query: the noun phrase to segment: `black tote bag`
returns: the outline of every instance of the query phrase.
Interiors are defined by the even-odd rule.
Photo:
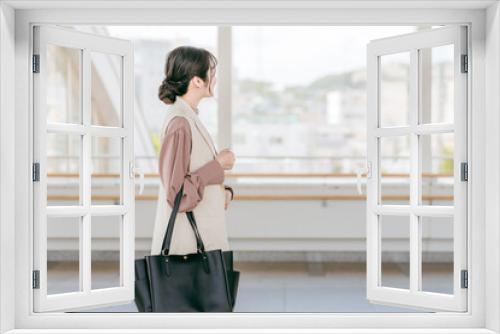
[[[184,255],[169,255],[169,250],[175,221],[178,211],[183,192],[183,185],[176,196],[163,241],[161,255],[148,255],[143,259],[135,259],[135,304],[140,312],[232,312],[236,299],[240,272],[233,270],[233,252],[219,249],[206,251],[201,237],[199,233],[194,215],[192,211],[186,213],[197,242],[197,252]]]

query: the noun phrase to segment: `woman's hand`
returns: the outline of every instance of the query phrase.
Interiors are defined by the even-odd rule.
[[[216,159],[221,165],[224,170],[227,170],[232,169],[234,164],[235,158],[234,153],[229,149],[227,148],[222,150],[217,154]]]

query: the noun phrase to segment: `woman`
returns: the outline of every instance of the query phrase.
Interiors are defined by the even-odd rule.
[[[169,254],[187,254],[196,252],[196,238],[185,213],[187,211],[193,211],[206,250],[218,249],[229,250],[225,221],[226,210],[233,197],[233,189],[224,184],[224,170],[232,169],[235,158],[233,152],[226,148],[218,153],[211,137],[199,118],[198,104],[202,98],[213,96],[213,89],[216,82],[215,71],[217,60],[211,53],[204,49],[186,46],[182,46],[170,51],[165,66],[165,77],[159,89],[159,99],[169,106],[163,125],[161,136],[161,146],[159,158],[160,188],[151,251],[151,255],[160,255],[163,240],[175,197],[183,184],[183,194],[173,231]]]

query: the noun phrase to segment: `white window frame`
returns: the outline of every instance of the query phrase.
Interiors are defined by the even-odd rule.
[[[46,328],[58,329],[66,333],[111,333],[106,328],[126,328],[128,333],[146,333],[145,327],[163,329],[165,333],[175,332],[165,328],[212,328],[208,330],[189,331],[210,333],[235,332],[256,333],[287,332],[284,328],[296,328],[293,333],[354,333],[500,333],[500,275],[499,271],[500,255],[500,205],[499,162],[500,144],[499,124],[500,92],[500,10],[494,1],[465,2],[437,1],[429,2],[414,1],[382,2],[294,2],[293,8],[286,8],[287,2],[275,2],[273,8],[266,8],[270,2],[212,2],[195,7],[189,2],[171,2],[131,1],[126,4],[135,8],[121,9],[125,2],[106,1],[94,2],[81,1],[71,3],[70,8],[62,9],[57,6],[69,7],[67,2],[10,0],[0,2],[0,133],[0,185],[0,333],[43,333]],[[468,312],[459,314],[450,312],[428,314],[412,313],[245,313],[223,314],[158,314],[32,313],[31,267],[32,221],[31,143],[33,126],[32,122],[31,41],[31,24],[153,24],[190,25],[287,24],[296,25],[435,24],[458,23],[469,24],[471,34],[469,39],[470,75],[468,131],[471,135],[468,145],[470,156],[470,179],[468,194],[471,201],[468,210],[469,220],[468,255],[471,260],[468,295]],[[243,330],[221,330],[229,327]],[[145,7],[139,12],[136,7]]]

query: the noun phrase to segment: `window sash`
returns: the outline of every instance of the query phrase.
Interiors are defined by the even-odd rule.
[[[368,132],[368,159],[373,169],[367,181],[367,293],[368,299],[385,304],[422,307],[428,309],[466,312],[467,306],[467,290],[461,288],[461,270],[467,270],[467,209],[467,182],[460,181],[460,162],[467,162],[466,118],[467,106],[467,75],[461,72],[461,55],[466,54],[467,48],[465,44],[467,29],[462,26],[451,26],[375,40],[370,43],[367,49],[368,73],[368,114],[367,118]],[[449,44],[453,45],[454,124],[439,124],[419,125],[418,118],[421,108],[419,88],[421,83],[419,55],[419,50]],[[430,217],[451,217],[453,226],[453,294],[439,294],[420,290],[422,275],[420,240],[421,234],[420,224],[422,215]],[[422,169],[422,154],[419,141],[420,134],[434,134],[437,133],[454,133],[454,206],[435,207],[420,204]],[[382,119],[380,97],[381,57],[408,51],[410,57],[409,70],[409,126],[391,127],[382,127],[380,119]],[[381,194],[380,155],[381,157],[380,139],[399,135],[409,135],[410,171],[410,200],[408,205],[393,205],[379,204]],[[409,289],[400,289],[382,285],[382,257],[381,214],[388,215],[393,214],[409,217]]]
[[[33,290],[34,312],[41,312],[63,310],[69,311],[96,305],[100,306],[132,299],[134,291],[134,270],[133,265],[135,244],[134,229],[133,202],[134,190],[129,170],[133,152],[133,115],[131,115],[132,78],[132,48],[128,41],[87,34],[65,28],[37,26],[34,31],[34,53],[39,54],[40,60],[40,72],[34,75],[34,161],[40,163],[39,181],[34,183],[34,247],[33,270],[39,270],[39,288]],[[48,76],[46,61],[48,44],[75,49],[80,53],[79,77],[81,84],[81,100],[79,106],[81,117],[81,124],[72,124],[47,122],[46,110],[47,96],[45,87]],[[48,294],[47,237],[48,217],[73,217],[81,219],[79,227],[79,290],[75,292]],[[47,206],[47,143],[46,138],[48,133],[71,135],[77,135],[81,137],[79,144],[79,179],[80,205],[72,206]],[[118,107],[123,119],[122,127],[95,126],[91,124],[91,98],[90,94],[91,66],[90,60],[91,52],[101,52],[105,54],[118,54],[120,58],[120,103]],[[103,289],[92,289],[91,278],[92,250],[91,218],[94,214],[120,216],[120,286]],[[92,139],[96,136],[120,139],[120,175],[122,205],[92,205],[91,194]]]

